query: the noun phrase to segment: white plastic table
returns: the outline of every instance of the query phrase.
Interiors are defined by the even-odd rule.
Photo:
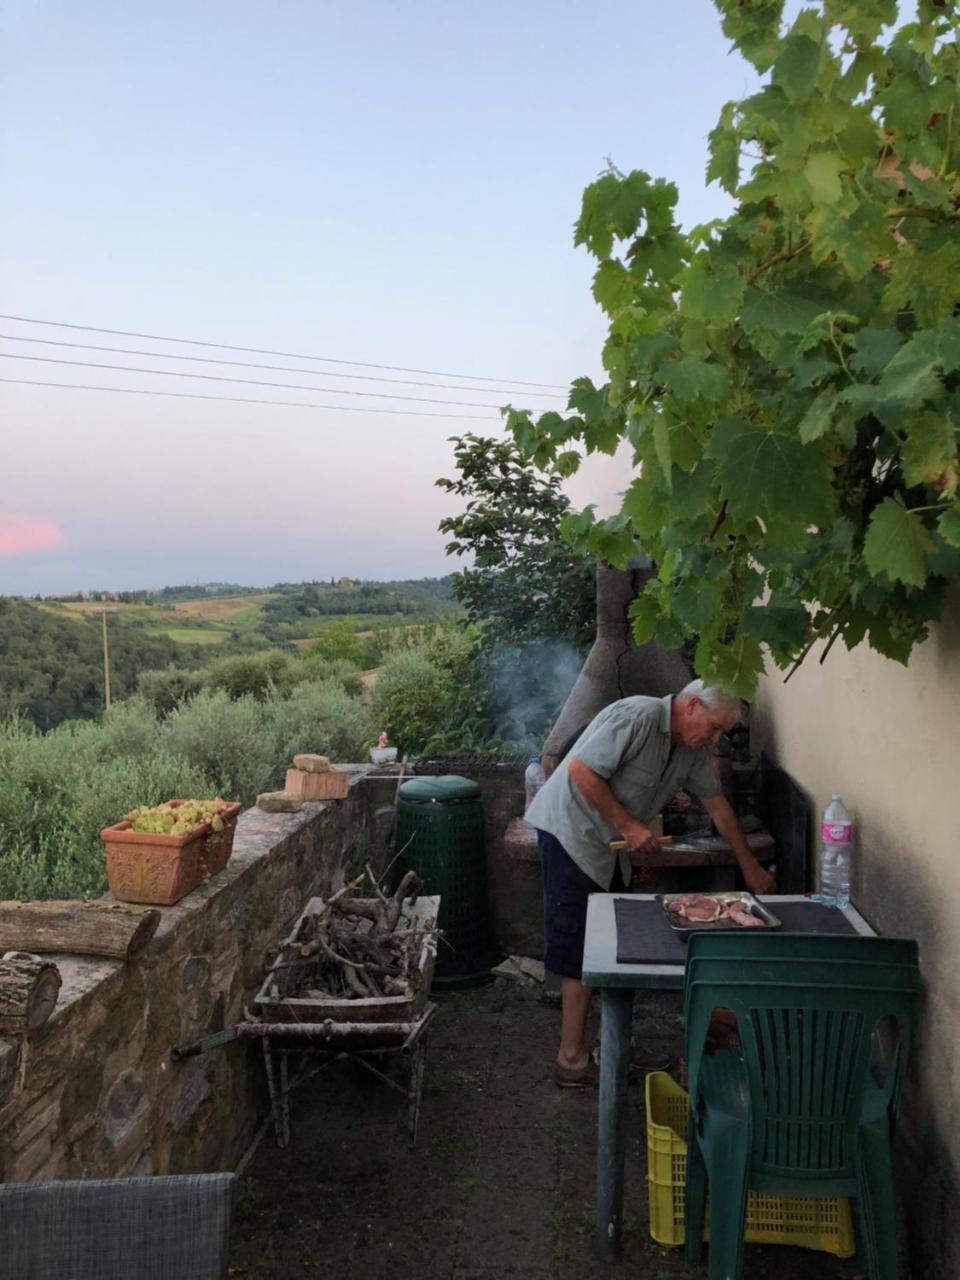
[[[617,935],[614,902],[625,897],[652,902],[656,895],[594,894],[589,897],[582,976],[585,984],[600,989],[602,1007],[597,1156],[597,1202],[595,1250],[599,1258],[613,1259],[619,1251],[622,1223],[625,1157],[625,1122],[634,991],[639,990],[682,989],[684,978],[684,963],[617,963]],[[875,931],[853,906],[848,906],[841,910],[858,935],[875,936]],[[802,903],[809,900],[803,895],[773,895],[760,897],[775,912],[778,903]]]

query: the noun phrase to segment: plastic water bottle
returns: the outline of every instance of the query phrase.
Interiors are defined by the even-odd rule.
[[[820,858],[820,891],[822,899],[829,906],[846,907],[850,900],[850,871],[853,821],[840,796],[834,794],[824,813],[822,827],[822,844]]]
[[[525,770],[525,811],[529,808],[538,791],[544,784],[546,779],[539,755],[531,758]]]

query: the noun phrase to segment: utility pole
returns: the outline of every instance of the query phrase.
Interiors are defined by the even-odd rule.
[[[110,693],[109,658],[108,649],[107,626],[107,609],[101,610],[102,626],[103,659],[104,669],[104,693],[105,709],[109,709],[111,704]]]

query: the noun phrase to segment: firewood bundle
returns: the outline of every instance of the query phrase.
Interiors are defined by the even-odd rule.
[[[286,994],[308,999],[364,999],[414,995],[421,978],[418,962],[425,937],[436,932],[436,920],[418,920],[413,927],[401,912],[405,898],[414,903],[423,886],[415,872],[408,870],[392,895],[385,892],[368,864],[363,874],[328,899],[316,913],[304,918],[298,941],[299,958],[292,961],[293,975]],[[367,885],[372,889],[373,897],[355,897],[353,892]]]

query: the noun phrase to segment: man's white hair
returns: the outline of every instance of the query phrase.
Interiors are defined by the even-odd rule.
[[[742,703],[739,697],[729,693],[720,687],[706,685],[702,679],[696,679],[683,688],[677,696],[682,699],[696,696],[708,709],[725,717],[734,715],[739,722],[743,713]]]

